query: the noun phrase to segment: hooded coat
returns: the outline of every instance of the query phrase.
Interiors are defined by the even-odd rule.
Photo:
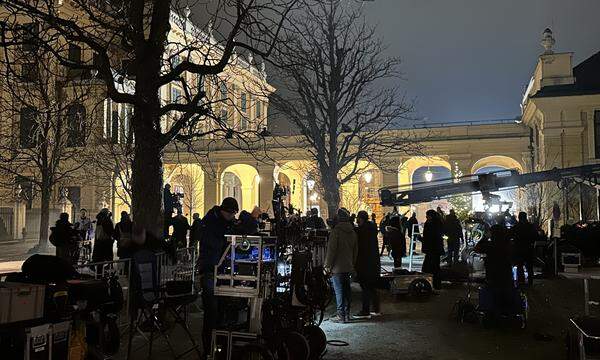
[[[332,274],[343,273],[350,273],[354,271],[358,252],[357,236],[351,223],[342,221],[335,226],[331,232],[328,242],[326,260],[325,265],[330,269]]]

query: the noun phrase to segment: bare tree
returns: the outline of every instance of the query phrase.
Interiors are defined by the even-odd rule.
[[[0,58],[0,116],[11,121],[0,126],[0,176],[3,186],[10,188],[20,186],[25,187],[27,200],[31,201],[39,195],[41,207],[38,247],[42,250],[47,248],[50,208],[54,191],[60,186],[68,183],[84,172],[86,146],[93,132],[94,118],[87,109],[90,101],[91,84],[88,73],[67,68],[53,61],[54,56],[41,46],[41,38],[48,34],[36,22],[13,25],[2,28],[2,42],[5,46]],[[76,49],[65,47],[54,49],[75,62],[79,54]]]
[[[55,56],[59,63],[83,70],[95,71],[102,82],[107,96],[114,102],[133,105],[131,124],[134,139],[131,175],[132,212],[136,220],[158,234],[162,224],[163,151],[175,141],[200,138],[211,134],[231,139],[237,136],[230,125],[218,116],[213,116],[213,109],[205,103],[206,92],[197,85],[205,76],[221,74],[235,55],[236,48],[246,50],[265,57],[271,53],[282,23],[297,0],[222,0],[203,5],[191,6],[198,15],[208,20],[203,32],[198,29],[190,36],[184,35],[184,41],[173,41],[169,37],[172,27],[184,29],[194,26],[188,18],[187,2],[173,0],[70,0],[0,0],[0,6],[7,11],[1,20],[11,24],[22,18],[29,18],[53,32],[53,37],[40,44]],[[93,55],[86,62],[74,63],[57,51],[64,43],[76,43]],[[201,126],[208,116],[215,120],[210,127]],[[173,96],[166,99],[160,93],[168,88]]]
[[[377,38],[375,27],[368,26],[359,6],[345,2],[322,0],[306,0],[304,4],[304,11],[290,21],[282,35],[281,45],[270,59],[282,84],[281,89],[271,97],[271,103],[278,115],[286,117],[298,128],[302,138],[302,145],[307,149],[318,168],[330,217],[340,204],[340,186],[366,169],[364,163],[373,163],[385,170],[394,157],[403,153],[420,153],[421,147],[409,132],[396,130],[412,109],[398,88],[393,83],[400,80],[400,59],[384,56],[385,48],[381,40]]]

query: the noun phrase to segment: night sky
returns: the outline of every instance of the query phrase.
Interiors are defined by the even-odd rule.
[[[557,42],[554,50],[562,52],[574,52],[574,65],[600,50],[600,0],[377,0],[363,4],[369,20],[378,26],[379,32],[389,47],[389,53],[401,57],[404,62],[402,67],[406,80],[401,86],[407,91],[408,97],[416,101],[415,117],[428,117],[429,122],[463,121],[512,118],[520,114],[519,105],[523,91],[531,76],[538,56],[543,50],[539,44],[543,30],[551,26]]]

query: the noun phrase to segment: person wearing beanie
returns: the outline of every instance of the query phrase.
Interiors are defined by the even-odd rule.
[[[357,237],[353,226],[350,222],[350,215],[346,209],[338,209],[337,216],[337,223],[331,232],[328,243],[325,266],[332,275],[332,281],[336,298],[337,310],[337,315],[331,320],[334,322],[345,323],[350,320],[351,292],[351,274],[355,269],[355,265],[358,253]]]
[[[222,200],[221,206],[215,206],[209,210],[202,220],[202,225],[200,245],[199,262],[200,269],[204,275],[202,278],[202,300],[204,312],[202,336],[204,349],[205,353],[209,353],[211,345],[212,331],[217,325],[219,310],[218,302],[217,298],[214,294],[214,270],[227,246],[225,235],[233,233],[233,227],[235,216],[239,210],[239,207],[236,199],[228,197]]]

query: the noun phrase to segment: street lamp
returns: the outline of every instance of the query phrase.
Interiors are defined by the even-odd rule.
[[[427,182],[431,182],[433,178],[433,174],[429,168],[424,174],[425,179]]]
[[[366,172],[363,176],[366,183],[369,184],[370,184],[373,178],[373,174],[370,172]]]

